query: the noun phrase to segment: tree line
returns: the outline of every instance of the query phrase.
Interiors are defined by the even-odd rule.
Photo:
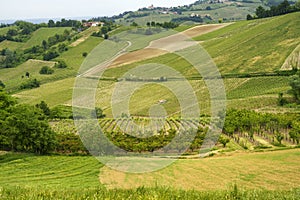
[[[292,5],[286,0],[283,1],[283,2],[276,6],[275,5],[270,7],[270,9],[266,9],[261,6],[258,7],[255,12],[256,16],[253,16],[249,14],[247,16],[247,20],[250,20],[260,18],[265,18],[270,17],[277,16],[294,12],[300,11],[300,1],[297,2],[293,5]]]
[[[300,127],[299,114],[279,114],[263,113],[259,113],[254,111],[246,110],[238,110],[232,109],[227,111],[226,118],[223,129],[223,133],[233,138],[234,138],[234,134],[242,135],[254,141],[254,134],[266,137],[267,135],[271,136],[270,141],[275,145],[281,145],[282,140],[284,139],[288,140],[287,135],[288,134],[290,138],[294,143],[299,144],[300,136]]]

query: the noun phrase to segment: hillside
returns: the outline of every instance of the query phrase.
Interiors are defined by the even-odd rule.
[[[167,8],[160,7],[150,6],[146,8],[142,8],[137,11],[133,12],[127,12],[123,13],[122,17],[117,19],[117,22],[124,25],[128,25],[134,22],[142,26],[146,25],[147,22],[155,21],[156,22],[172,21],[186,24],[203,23],[201,22],[215,23],[220,20],[225,22],[232,21],[240,20],[244,20],[247,14],[254,14],[256,8],[261,5],[264,6],[264,5],[260,0],[246,1],[242,0],[234,1],[227,0],[223,1],[213,0],[205,0],[203,1],[197,1],[193,4],[175,7]]]
[[[224,81],[227,94],[228,104],[228,108],[245,108],[272,112],[277,109],[278,112],[293,110],[289,108],[281,108],[277,106],[277,99],[279,91],[285,93],[289,88],[288,81],[288,77],[258,77],[236,78],[239,74],[274,72],[280,70],[281,66],[290,53],[296,48],[300,41],[299,28],[299,12],[272,18],[237,22],[206,34],[206,29],[191,29],[193,34],[200,35],[195,37],[200,43],[210,54],[213,58],[222,74],[232,74],[233,78],[226,78]],[[81,55],[84,52],[89,52],[102,40],[91,36],[76,46],[70,47],[69,51],[63,53],[56,60],[64,60],[70,67],[61,71],[56,69],[54,74],[49,76],[40,76],[44,83],[40,88],[19,92],[15,95],[23,102],[34,104],[44,100],[51,106],[55,106],[61,104],[71,105],[73,78],[84,59]],[[131,52],[126,56],[120,57],[113,65],[113,67],[105,71],[104,76],[108,78],[118,78],[128,70],[142,64],[153,63],[160,63],[172,67],[180,72],[186,77],[200,77],[194,69],[183,59],[174,54],[153,50],[144,51],[135,51]],[[113,81],[100,81],[97,96],[97,105],[103,108],[108,116],[111,116],[110,103],[110,96],[116,83]],[[209,103],[206,99],[208,92],[202,80],[189,80],[196,91],[201,106],[204,112],[209,111]],[[161,99],[167,99],[169,100],[165,107],[172,113],[176,113],[177,108],[176,103],[170,92],[164,91],[162,96],[152,96],[151,102],[156,102]],[[132,106],[132,112],[136,115],[146,115],[150,102],[142,104],[138,107]],[[139,102],[145,96],[149,96],[146,90],[140,90],[132,102]],[[0,80],[5,80],[6,73],[18,73],[13,69],[7,69],[7,72],[1,69],[4,73],[0,73]],[[55,91],[56,94],[61,94],[60,98],[54,101],[53,94],[49,91]],[[8,88],[17,87],[9,84],[14,82],[18,79],[7,82]],[[64,80],[54,81],[58,79],[62,79],[64,75],[69,78]],[[146,45],[138,42],[139,48]],[[164,88],[157,88],[161,93]],[[158,38],[154,36],[148,41]],[[200,30],[196,33],[194,30]],[[204,31],[205,35],[200,31]],[[158,87],[154,85],[150,87]]]
[[[207,50],[214,60],[222,73],[242,73],[265,72],[270,72],[279,70],[286,59],[300,43],[300,32],[298,31],[300,28],[300,12],[277,17],[258,20],[237,22],[220,30],[204,35],[195,38],[196,40],[201,41],[201,45]]]
[[[48,190],[50,191],[63,190],[64,192],[76,190],[78,195],[82,191],[88,191],[106,186],[109,189],[115,188],[134,189],[140,186],[149,187],[169,187],[179,189],[185,189],[199,191],[225,191],[231,188],[234,183],[243,190],[247,189],[260,191],[269,190],[287,191],[291,188],[297,187],[299,182],[299,164],[299,150],[295,149],[293,150],[287,150],[271,152],[264,152],[249,154],[241,153],[234,156],[230,154],[218,157],[203,159],[183,159],[179,160],[167,168],[153,173],[143,174],[132,174],[115,171],[103,166],[94,157],[66,156],[43,156],[39,157],[31,155],[17,154],[8,154],[0,155],[0,185],[1,189],[0,194],[3,192],[3,188],[7,189],[20,188],[27,188],[35,191],[31,195],[38,193],[34,190]]]

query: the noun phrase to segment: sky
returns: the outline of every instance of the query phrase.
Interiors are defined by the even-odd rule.
[[[143,7],[147,7],[153,4],[155,6],[162,6],[166,7],[182,5],[187,5],[196,1],[197,0],[1,0],[0,7],[0,20],[17,19],[26,19],[49,18],[88,17],[109,16],[116,15],[121,13],[125,11],[134,11],[138,9]]]

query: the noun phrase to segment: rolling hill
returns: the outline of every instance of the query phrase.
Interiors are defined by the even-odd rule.
[[[299,20],[300,12],[272,18],[237,22],[203,35],[201,28],[198,32],[192,31],[194,35],[200,35],[194,37],[208,52],[216,63],[220,71],[224,75],[230,74],[234,77],[224,79],[225,87],[227,92],[228,104],[228,108],[246,108],[264,111],[272,111],[277,110],[281,112],[291,110],[290,108],[279,108],[277,105],[277,97],[279,92],[285,93],[289,88],[288,81],[288,77],[264,77],[263,73],[272,73],[280,70],[281,66],[285,60],[294,50],[300,42],[299,27]],[[190,82],[196,91],[200,104],[205,112],[209,110],[209,102],[206,98],[208,93],[202,80],[193,80],[192,78],[201,79],[195,70],[185,60],[174,54],[170,53],[153,51],[153,56],[150,49],[146,52],[145,58],[141,57],[145,52],[134,51],[130,53],[128,58],[125,56],[113,64],[113,67],[105,71],[104,76],[112,81],[100,81],[97,96],[97,105],[105,109],[106,114],[110,117],[110,96],[116,83],[112,80],[119,77],[128,70],[142,64],[153,63],[160,63],[172,67],[180,72],[186,77],[191,79]],[[57,60],[64,60],[70,67],[60,72],[57,68],[54,74],[49,76],[39,76],[44,83],[41,88],[23,91],[15,94],[23,102],[35,104],[42,100],[46,100],[49,105],[54,106],[61,104],[71,104],[71,95],[72,81],[76,73],[84,59],[81,54],[84,52],[89,52],[103,40],[90,36],[85,40],[76,46],[70,47],[69,51],[63,53]],[[173,114],[176,113],[175,105],[171,97],[171,93],[166,92],[164,96],[153,99],[154,102],[162,98],[170,100],[169,104],[165,105],[167,109],[171,108]],[[142,104],[142,107],[133,107],[133,111],[136,115],[145,114],[150,104]],[[15,69],[7,69],[0,73],[0,80],[5,80],[6,73],[14,74],[18,71],[22,71],[20,66]],[[60,85],[60,87],[55,87],[55,93],[64,95],[54,101],[49,92],[54,85]],[[263,75],[259,77],[251,77],[238,78],[238,74],[250,74],[252,73],[259,73]],[[15,80],[11,79],[7,84],[9,88],[17,87],[10,83],[18,83],[19,74]],[[137,102],[147,94],[141,90],[135,98]],[[37,73],[37,69],[31,73]],[[204,89],[196,89],[200,87]],[[70,92],[63,92],[67,90]]]

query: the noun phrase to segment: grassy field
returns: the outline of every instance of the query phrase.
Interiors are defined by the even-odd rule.
[[[9,26],[11,27],[6,27],[0,28],[0,35],[4,35],[11,29],[16,29],[16,26]]]
[[[99,169],[103,166],[93,157],[79,157],[57,156],[38,156],[22,154],[10,154],[6,155],[1,155],[0,158],[1,173],[0,180],[0,187],[9,186],[32,187],[54,188],[58,189],[62,187],[67,188],[94,188],[99,186],[99,182],[98,178],[99,174]]]
[[[110,188],[133,188],[141,186],[145,186],[152,187],[156,185],[171,186],[181,189],[210,190],[225,190],[235,183],[245,189],[258,189],[281,190],[288,190],[292,188],[299,188],[300,181],[299,176],[300,169],[298,164],[300,160],[300,152],[298,148],[294,150],[289,150],[272,152],[247,154],[243,153],[232,156],[217,157],[197,160],[179,160],[167,168],[152,173],[144,174],[129,174],[112,170],[106,167],[101,168],[100,173],[100,179],[101,183]],[[110,177],[119,177],[113,179]]]
[[[280,69],[283,63],[292,51],[296,48],[300,41],[300,32],[299,34],[300,24],[299,22],[300,12],[290,14],[273,18],[249,21],[236,22],[236,23],[211,33],[194,38],[199,41],[205,41],[201,43],[215,61],[221,73],[237,73],[260,72],[268,72]]]
[[[48,38],[53,36],[56,34],[64,34],[62,33],[66,30],[69,30],[70,32],[71,28],[69,27],[57,27],[53,28],[41,28],[34,32],[31,37],[24,45],[22,48],[24,49],[32,47],[37,45],[41,45],[43,40],[48,40]]]
[[[16,94],[14,96],[18,98],[20,103],[28,103],[34,105],[41,102],[42,100],[46,102],[51,107],[58,105],[65,104],[67,104],[71,102],[72,95],[74,82],[74,78],[69,78],[61,80],[45,84],[42,85],[38,88],[23,91]]]
[[[82,53],[86,52],[89,53],[99,44],[103,41],[103,39],[98,37],[89,37],[89,38],[85,40],[86,41],[80,43],[75,47],[70,47],[69,50],[61,54],[56,60],[62,60],[66,62],[67,66],[73,69],[75,73],[76,74],[78,70],[85,58],[85,57],[82,56]]]
[[[37,45],[41,45],[43,40],[48,40],[48,38],[53,36],[56,34],[61,34],[66,30],[71,30],[71,28],[67,27],[57,27],[55,28],[41,28],[32,33],[32,35],[30,39],[26,42],[25,43],[9,41],[4,41],[0,43],[0,50],[7,48],[11,49],[9,50],[26,49]],[[6,28],[1,28],[0,31],[0,36],[2,31],[4,34],[4,32],[10,30]]]
[[[179,160],[168,167],[155,172],[143,174],[131,174],[115,171],[103,166],[97,160],[92,157],[64,156],[38,156],[23,154],[8,154],[0,156],[0,194],[3,199],[22,196],[25,198],[42,199],[48,199],[58,197],[66,199],[73,199],[81,197],[99,199],[104,197],[116,199],[142,197],[150,199],[166,199],[173,196],[182,199],[198,198],[209,199],[224,199],[227,195],[227,199],[236,199],[238,195],[240,199],[258,199],[263,197],[263,199],[283,199],[297,199],[299,196],[299,173],[300,169],[298,164],[300,152],[299,149],[270,152],[261,152],[249,154],[243,153],[233,155],[227,154],[223,156],[201,159],[189,159]]]
[[[0,50],[8,48],[11,50],[16,50],[22,47],[23,47],[24,43],[11,41],[5,40],[1,42],[0,45]]]
[[[229,78],[224,80],[225,87],[227,95],[227,104],[228,108],[260,110],[260,111],[273,112],[276,110],[279,112],[296,111],[292,108],[285,108],[277,106],[278,93],[281,92],[285,93],[289,88],[288,81],[288,77],[256,77],[252,78]],[[20,98],[20,102],[35,104],[43,100],[44,100],[52,107],[61,104],[72,105],[72,93],[74,81],[74,78],[66,79],[44,84],[39,88],[23,91],[15,94],[16,97]],[[130,103],[130,111],[132,115],[137,115],[148,116],[148,111],[151,106],[157,104],[158,101],[162,99],[166,99],[167,103],[163,105],[170,115],[176,114],[180,109],[178,102],[173,93],[166,88],[153,83],[152,84],[148,84],[144,87],[137,90],[131,98]],[[116,82],[112,81],[100,81],[96,93],[96,105],[102,108],[108,117],[112,117],[111,104],[111,100],[113,92],[116,86]],[[210,107],[209,92],[203,80],[191,80],[190,83],[193,88],[198,99],[200,108],[202,113],[210,114]],[[152,91],[157,91],[154,96]],[[287,98],[290,95],[284,94]]]

